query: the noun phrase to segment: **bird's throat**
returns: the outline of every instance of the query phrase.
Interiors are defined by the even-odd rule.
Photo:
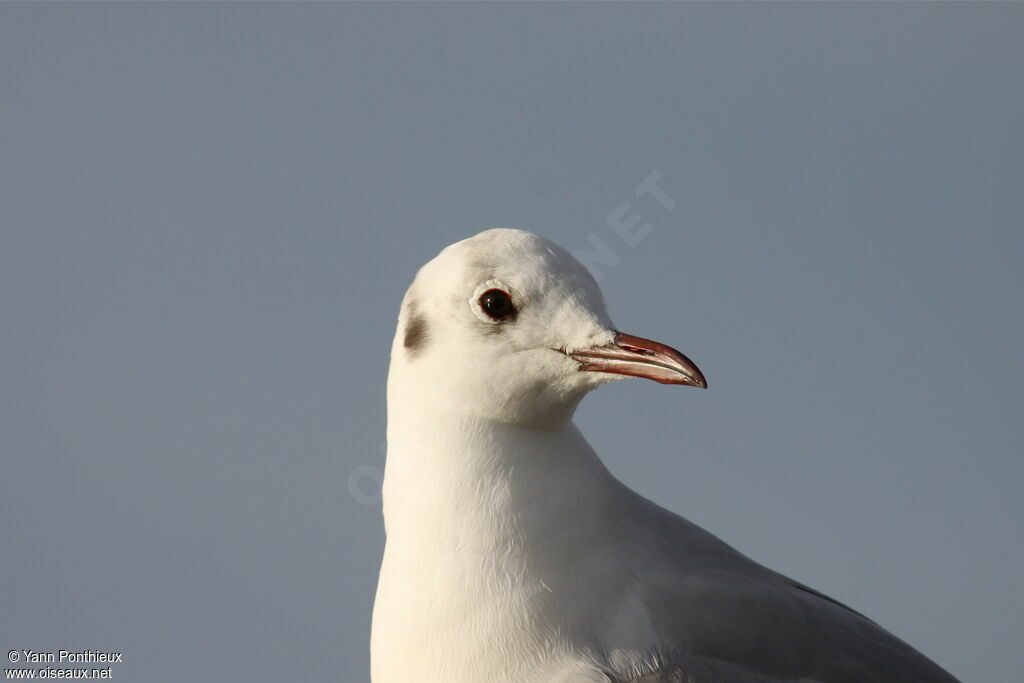
[[[482,551],[527,549],[537,539],[554,542],[568,534],[585,534],[595,531],[586,527],[600,522],[602,504],[616,483],[572,422],[556,430],[536,430],[476,419],[420,415],[389,415],[387,462],[384,485],[384,513],[389,542],[416,543],[427,537],[431,543]]]

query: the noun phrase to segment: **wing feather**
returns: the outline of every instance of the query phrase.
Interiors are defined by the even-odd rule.
[[[635,543],[630,561],[636,581],[630,588],[646,604],[658,645],[645,659],[656,663],[652,670],[620,679],[632,683],[774,683],[799,681],[823,683],[956,683],[957,679],[919,652],[865,616],[828,596],[757,564],[701,528],[637,495],[619,519],[633,520],[629,536]]]

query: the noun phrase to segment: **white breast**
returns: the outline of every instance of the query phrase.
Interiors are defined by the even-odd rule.
[[[603,681],[609,655],[596,646],[601,642],[651,644],[653,637],[647,614],[621,572],[613,572],[612,546],[604,537],[602,503],[616,484],[573,426],[539,440],[527,434],[490,434],[453,425],[440,442],[389,434],[388,470],[385,481],[385,515],[388,537],[374,612],[372,643],[372,672],[374,683],[514,681]],[[494,452],[497,441],[519,453],[509,469],[508,452]]]

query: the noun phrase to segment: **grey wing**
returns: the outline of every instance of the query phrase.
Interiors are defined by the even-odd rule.
[[[663,640],[677,644],[653,654],[654,670],[630,677],[612,678],[623,683],[836,683],[956,683],[956,679],[920,653],[873,622],[833,600],[776,574],[784,582],[763,584],[701,579],[692,583],[674,598],[662,595],[652,607],[655,628]]]
[[[646,517],[645,531],[637,531],[634,574],[639,579],[633,589],[646,606],[660,646],[646,658],[653,663],[647,671],[620,679],[632,683],[774,683],[787,682],[846,683],[954,683],[958,680],[919,652],[866,617],[827,596],[753,562],[706,531],[644,499],[640,519]],[[659,548],[657,553],[646,553],[640,546]]]

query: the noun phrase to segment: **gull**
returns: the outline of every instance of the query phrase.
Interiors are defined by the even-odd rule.
[[[728,683],[871,683],[952,682],[955,678],[872,620],[821,593],[758,564],[703,529],[633,492],[611,474],[573,423],[574,410],[589,391],[616,378],[643,377],[662,383],[707,388],[706,380],[693,362],[669,346],[617,331],[608,316],[596,281],[582,264],[556,244],[526,231],[496,228],[451,245],[421,268],[401,303],[387,386],[388,444],[383,496],[386,542],[373,612],[370,661],[373,683],[627,682]]]

